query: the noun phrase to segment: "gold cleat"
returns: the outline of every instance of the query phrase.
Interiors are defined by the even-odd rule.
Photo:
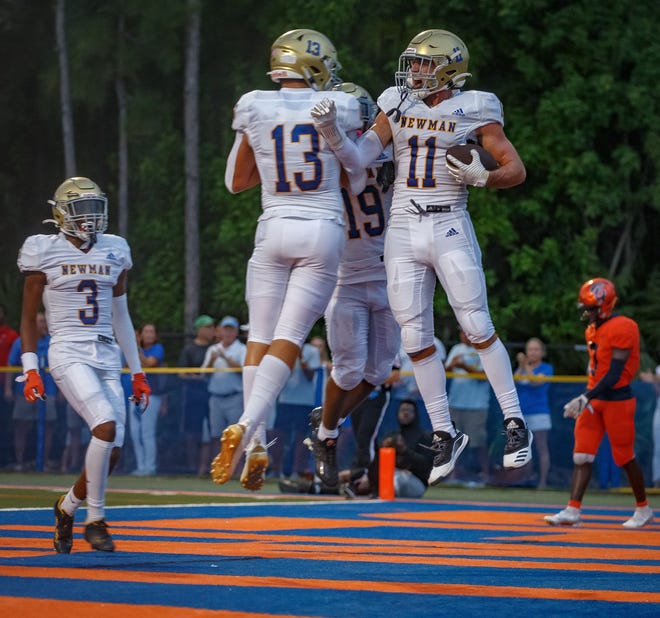
[[[269,460],[266,448],[258,443],[246,456],[245,464],[240,479],[241,485],[246,489],[253,491],[257,491],[261,489],[265,480],[265,472],[269,464]]]
[[[245,434],[245,426],[240,424],[235,424],[227,427],[223,432],[221,439],[221,449],[219,454],[213,459],[210,471],[213,482],[217,484],[225,484],[231,477],[243,451],[242,445]]]

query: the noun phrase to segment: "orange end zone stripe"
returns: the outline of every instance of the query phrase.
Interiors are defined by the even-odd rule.
[[[514,586],[481,586],[462,584],[336,580],[301,578],[213,575],[186,573],[175,574],[134,571],[127,573],[103,569],[82,571],[74,568],[46,568],[4,567],[2,576],[56,579],[71,579],[81,581],[107,581],[137,582],[172,585],[209,585],[221,587],[256,587],[310,589],[365,591],[387,593],[458,596],[576,600],[595,600],[611,602],[660,603],[660,593],[600,590],[538,588],[529,588]]]
[[[91,616],[95,618],[179,618],[183,615],[194,618],[273,618],[274,614],[268,614],[239,611],[196,609],[197,608],[150,605],[132,605],[116,603],[98,603],[78,601],[68,601],[19,597],[0,596],[0,609],[5,616],[21,616],[21,618],[42,618],[53,615],[64,616],[68,618],[82,617],[87,618]],[[294,616],[277,614],[277,618],[307,618],[299,613]]]

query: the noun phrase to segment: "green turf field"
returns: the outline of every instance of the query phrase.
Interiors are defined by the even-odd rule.
[[[276,480],[268,480],[261,492],[249,492],[242,489],[236,480],[221,486],[214,485],[209,479],[202,479],[192,476],[172,476],[138,477],[123,475],[111,476],[107,498],[107,505],[215,503],[260,501],[278,499],[287,500],[315,500],[320,497],[314,495],[281,493]],[[56,496],[69,488],[76,478],[72,475],[41,473],[0,473],[0,508],[51,507]],[[532,504],[564,505],[568,497],[568,489],[556,489],[540,490],[518,487],[493,487],[471,488],[441,484],[428,490],[423,499],[474,502],[506,502]],[[602,491],[594,489],[587,492],[583,507],[588,509],[589,505],[633,507],[634,503],[632,495],[628,487],[616,490]],[[651,494],[659,491],[649,490]]]

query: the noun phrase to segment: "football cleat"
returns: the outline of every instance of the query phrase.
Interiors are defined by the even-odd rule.
[[[309,426],[313,435],[315,435],[319,428],[321,424],[322,418],[322,407],[315,407],[310,413],[308,417],[309,422]]]
[[[322,483],[330,488],[336,488],[338,484],[338,469],[336,457],[337,445],[337,438],[327,438],[321,441],[315,436],[313,439],[313,451],[315,463],[315,469],[317,476],[321,479]]]
[[[581,520],[581,514],[580,509],[569,506],[554,515],[545,516],[544,521],[551,525],[562,525],[569,526],[578,525]]]
[[[425,447],[434,453],[433,466],[429,476],[428,485],[434,485],[447,476],[453,471],[458,458],[469,442],[469,437],[458,430],[452,439],[449,433],[440,431],[435,431],[431,446]]]
[[[622,524],[625,527],[631,529],[640,528],[652,522],[654,515],[652,509],[648,505],[643,507],[637,507],[634,512],[631,518]]]
[[[65,512],[60,505],[66,496],[62,496],[54,503],[55,525],[55,532],[53,540],[54,549],[58,553],[70,553],[72,548],[73,540],[73,529],[74,517]]]
[[[244,440],[246,428],[243,424],[235,424],[227,427],[223,432],[221,439],[221,449],[219,454],[213,459],[210,471],[213,482],[217,484],[223,484],[230,480],[243,451],[242,445]]]
[[[521,468],[531,461],[532,455],[532,450],[533,434],[527,427],[523,419],[512,417],[504,422],[506,440],[504,448],[503,465],[505,469],[517,468]]]
[[[241,485],[246,489],[253,491],[257,491],[261,489],[265,480],[265,473],[269,464],[269,460],[266,448],[260,444],[256,444],[246,455],[245,462],[240,479]]]
[[[99,551],[112,552],[115,550],[115,546],[111,536],[108,532],[108,527],[105,520],[99,520],[86,524],[84,535],[85,540],[89,542],[92,548]]]

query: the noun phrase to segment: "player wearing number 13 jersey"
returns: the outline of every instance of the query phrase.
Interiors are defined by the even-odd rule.
[[[235,107],[232,126],[237,135],[227,163],[224,183],[233,194],[261,183],[262,212],[257,226],[254,249],[247,268],[246,289],[250,328],[243,374],[244,412],[237,424],[229,426],[223,433],[220,453],[213,461],[211,471],[214,482],[221,484],[229,480],[242,451],[246,449],[246,462],[241,477],[242,486],[251,490],[261,489],[268,460],[265,441],[265,419],[287,380],[311,328],[323,314],[335,285],[339,260],[345,243],[344,205],[340,191],[341,165],[315,128],[308,110],[325,96],[331,96],[336,104],[340,126],[348,133],[357,131],[361,125],[358,101],[345,92],[319,92],[329,88],[337,80],[335,72],[339,67],[334,46],[324,35],[313,30],[299,29],[282,34],[272,45],[269,76],[281,86],[278,91],[253,91],[241,97]],[[361,170],[355,175],[354,192],[360,193],[367,174]]]
[[[150,390],[141,367],[134,330],[127,306],[126,292],[127,274],[132,265],[130,250],[124,238],[104,233],[107,226],[107,199],[96,183],[85,177],[72,177],[59,186],[51,203],[54,223],[60,232],[54,235],[34,235],[25,240],[18,257],[18,267],[25,277],[21,324],[23,378],[25,396],[30,402],[44,397],[43,385],[36,369],[37,313],[43,302],[51,335],[48,357],[51,375],[70,405],[86,422],[92,434],[86,453],[83,472],[69,492],[56,501],[54,548],[59,553],[70,553],[73,542],[73,523],[76,510],[86,499],[87,507],[85,538],[95,550],[114,551],[114,543],[108,532],[105,520],[105,492],[108,475],[116,463],[124,440],[126,411],[120,378],[122,350],[132,373],[133,396],[137,402],[147,406]]]
[[[390,142],[393,146],[396,169],[392,209],[385,244],[385,258],[390,306],[401,329],[403,349],[411,356],[415,378],[434,428],[434,465],[428,482],[433,485],[452,471],[456,460],[469,441],[467,436],[455,430],[449,414],[444,367],[434,346],[433,299],[437,277],[461,327],[478,352],[485,371],[502,410],[506,434],[504,468],[522,467],[530,461],[532,436],[523,420],[506,349],[498,338],[489,313],[481,253],[467,209],[468,186],[506,188],[520,184],[525,178],[525,166],[504,133],[501,103],[494,94],[476,91],[460,91],[468,77],[468,48],[455,34],[442,30],[427,30],[414,37],[400,56],[395,88],[389,88],[377,99],[381,110],[372,128],[355,143],[343,138],[334,121],[332,102],[323,102],[311,111],[320,134],[327,135],[336,154],[347,170],[358,169],[373,160]],[[446,154],[448,148],[471,140],[480,143],[499,163],[497,170],[486,171],[477,154],[468,165]]]

